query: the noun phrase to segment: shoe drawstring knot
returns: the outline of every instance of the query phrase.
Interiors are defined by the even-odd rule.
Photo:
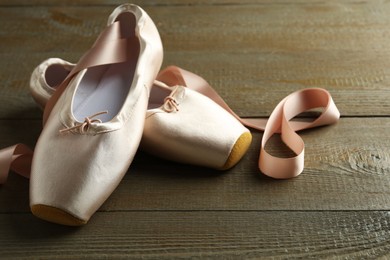
[[[175,98],[176,91],[181,87],[178,85],[174,87],[174,88],[169,95],[170,96],[165,97],[164,102],[162,107],[166,112],[170,113],[176,111],[176,112],[179,111],[179,104]],[[172,89],[173,87],[168,86],[168,85],[161,81],[155,80],[154,82],[154,86],[155,85],[168,90]]]
[[[95,118],[96,117],[103,114],[107,114],[109,112],[107,111],[103,111],[96,113],[88,117],[85,117],[84,122],[82,123],[80,123],[72,127],[69,127],[59,130],[60,134],[61,133],[69,132],[73,130],[78,130],[80,134],[82,134],[86,133],[91,125],[95,123],[102,123],[102,120]]]
[[[178,103],[174,97],[173,96],[175,93],[178,87],[178,86],[170,93],[171,94],[164,99],[164,103],[163,107],[166,112],[170,113],[174,111],[179,111]]]

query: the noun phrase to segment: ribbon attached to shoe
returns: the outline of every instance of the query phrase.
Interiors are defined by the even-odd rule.
[[[304,165],[304,143],[302,139],[296,132],[297,131],[335,123],[339,120],[340,114],[329,92],[324,89],[318,88],[310,88],[297,91],[289,95],[280,102],[273,111],[269,119],[244,119],[239,117],[204,79],[197,75],[190,72],[174,66],[170,66],[159,73],[157,79],[169,85],[182,85],[194,90],[208,97],[218,104],[230,113],[244,125],[251,128],[264,132],[262,139],[258,167],[264,174],[277,179],[286,179],[298,176],[303,171]],[[276,133],[280,133],[282,141],[297,155],[289,158],[281,158],[270,154],[265,150],[265,146],[269,139]],[[315,120],[311,122],[304,122],[292,121],[290,120],[301,113],[311,109],[320,107],[324,109],[319,117]]]
[[[9,171],[12,170],[17,173],[27,178],[29,177],[31,169],[31,165],[33,152],[30,148],[23,144],[16,144],[16,145],[2,149],[0,151],[0,184],[5,183],[7,179]]]
[[[137,37],[127,38],[122,35],[120,22],[116,21],[107,27],[99,36],[92,47],[81,57],[77,64],[63,81],[56,89],[56,90],[45,106],[43,117],[43,124],[44,126],[51,112],[59,98],[75,75],[79,72],[85,69],[102,65],[119,63],[128,61],[138,55],[136,48],[130,48],[130,46],[139,46],[139,41]],[[129,50],[133,50],[135,52],[130,52]]]

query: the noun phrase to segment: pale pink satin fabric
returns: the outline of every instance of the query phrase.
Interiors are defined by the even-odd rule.
[[[16,144],[16,145],[2,149],[0,151],[0,184],[5,183],[8,177],[9,170],[11,170],[23,176],[28,178],[30,174],[31,165],[33,152],[30,148],[23,144]]]
[[[128,51],[134,49],[128,47],[133,45],[134,38],[129,39],[127,38],[122,38],[120,27],[120,22],[117,21],[108,26],[99,36],[92,47],[80,59],[77,64],[68,75],[64,81],[57,88],[53,95],[46,104],[43,116],[43,126],[46,123],[51,111],[59,98],[68,85],[72,78],[79,72],[87,68],[102,65],[124,62],[131,59],[132,53]]]

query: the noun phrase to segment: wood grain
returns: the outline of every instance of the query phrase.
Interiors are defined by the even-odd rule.
[[[170,162],[139,152],[123,181],[87,225],[81,228],[69,228],[41,221],[30,214],[28,198],[29,190],[28,180],[11,172],[8,182],[0,187],[0,259],[113,259],[175,259],[179,258],[212,259],[349,259],[390,258],[390,104],[390,64],[388,43],[390,39],[390,2],[379,0],[368,1],[352,0],[164,0],[134,0],[151,15],[161,34],[165,49],[164,66],[174,64],[204,76],[238,114],[247,117],[268,117],[278,101],[294,90],[310,87],[323,87],[330,91],[343,116],[338,125],[301,132],[305,145],[305,170],[299,178],[283,181],[271,179],[260,174],[257,165],[261,133],[254,133],[254,141],[244,159],[230,171],[224,172]],[[35,105],[28,92],[29,76],[35,66],[48,57],[61,57],[74,62],[88,49],[104,26],[106,18],[116,5],[123,2],[116,0],[0,0],[0,142],[0,148],[21,142],[33,147],[41,129],[41,112]],[[281,155],[289,154],[275,137],[267,148],[272,152]]]
[[[313,0],[309,2],[302,0],[253,0],[162,0],[133,0],[131,3],[143,6],[175,6],[180,5],[184,6],[205,5],[267,5],[272,4],[299,5],[320,6],[331,3],[338,4],[342,3],[355,4],[359,5],[366,2],[358,0]],[[0,6],[41,6],[39,5],[48,6],[67,6],[72,5],[76,6],[95,5],[112,5],[116,6],[125,2],[121,0],[34,0],[33,2],[28,0],[1,0]],[[372,0],[368,3],[382,3],[382,0]]]
[[[300,177],[283,181],[271,179],[260,174],[257,164],[261,134],[255,134],[251,148],[242,161],[230,171],[222,172],[204,168],[177,164],[141,153],[136,158],[123,181],[100,210],[105,211],[130,210],[346,210],[390,210],[390,156],[388,132],[390,125],[390,118],[345,118],[337,125],[303,132],[302,136],[306,144],[305,170]],[[28,182],[22,177],[11,175],[9,181],[0,191],[0,212],[28,212]],[[41,126],[37,121],[14,121],[3,121],[0,127],[0,147],[11,145],[18,140],[33,144]],[[31,136],[24,133],[27,126],[34,131]],[[280,144],[276,143],[269,151],[278,151]]]
[[[287,94],[298,89],[309,87],[323,87],[331,92],[343,115],[348,116],[382,116],[389,115],[389,104],[390,92],[388,91],[390,67],[389,51],[386,44],[389,40],[389,28],[390,18],[387,14],[390,9],[390,2],[379,6],[364,2],[359,4],[346,2],[342,4],[331,3],[320,5],[284,4],[208,6],[147,6],[147,10],[154,19],[161,33],[166,52],[164,65],[174,64],[195,72],[207,79],[226,100],[237,113],[243,116],[269,116],[275,105]],[[0,86],[0,95],[5,98],[0,104],[0,118],[9,119],[24,110],[22,118],[38,118],[36,111],[30,109],[32,103],[27,90],[29,75],[35,66],[48,57],[59,56],[74,61],[92,44],[96,36],[103,29],[105,20],[112,8],[107,6],[77,7],[32,7],[0,7],[0,29],[6,36],[0,42],[0,77],[4,83]],[[221,33],[221,27],[228,29],[228,33]]]
[[[83,258],[100,259],[104,258],[149,259],[207,258],[218,259],[240,259],[265,258],[280,259],[325,258],[349,259],[353,258],[364,259],[390,256],[390,211],[324,212],[227,212],[129,212],[97,213],[87,226],[77,229],[45,223],[28,214],[0,214],[0,226],[5,227],[0,229],[0,254],[7,259],[18,259],[30,256],[41,259],[58,259]]]

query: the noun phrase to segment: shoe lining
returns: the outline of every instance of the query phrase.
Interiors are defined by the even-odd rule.
[[[61,84],[63,80],[67,77],[70,71],[64,65],[60,64],[54,64],[52,65],[51,65],[46,69],[45,76],[46,83],[51,87],[54,88]]]
[[[124,13],[117,18],[121,24],[121,33],[123,38],[132,38],[131,41],[135,44],[131,50],[134,54],[133,58],[129,61],[121,63],[103,65],[90,68],[89,67],[80,82],[75,94],[72,111],[75,118],[79,121],[84,121],[85,118],[100,111],[107,111],[109,112],[98,117],[103,122],[107,122],[116,116],[121,109],[127,97],[131,87],[137,63],[140,48],[139,43],[135,34],[135,18],[133,14],[129,13]]]

